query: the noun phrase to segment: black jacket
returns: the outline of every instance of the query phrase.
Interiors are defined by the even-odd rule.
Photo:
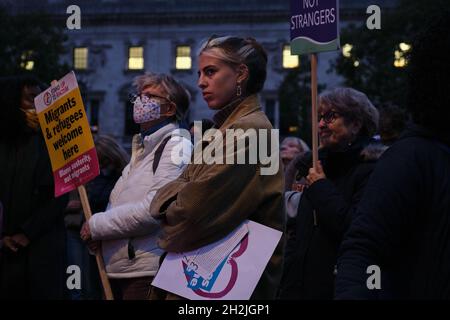
[[[430,134],[415,126],[410,130],[384,154],[370,180],[354,221],[351,226],[343,242],[338,263],[338,273],[336,285],[336,296],[340,299],[398,298],[403,299],[421,299],[450,298],[450,143],[440,142]],[[367,267],[376,264],[380,269],[381,290],[367,288],[367,278],[373,274],[367,274]]]
[[[373,169],[377,157],[370,157],[368,150],[376,146],[368,147],[370,139],[359,139],[351,146],[341,152],[332,152],[324,150],[319,154],[327,179],[317,181],[304,191],[300,200],[296,222],[296,231],[294,237],[288,240],[284,270],[279,295],[280,299],[332,299],[334,291],[334,272],[337,259],[337,252],[344,233],[348,227],[354,211],[362,195],[367,181]],[[375,148],[380,152],[374,153],[378,156],[383,148]]]
[[[14,253],[4,248],[0,265],[0,298],[63,299],[66,287],[65,282],[65,233],[63,215],[63,210],[67,203],[68,196],[54,197],[54,182],[50,162],[45,144],[40,132],[33,132],[27,129],[27,133],[16,141],[8,143],[4,141],[0,142],[0,200],[4,207],[4,220],[2,236],[24,233],[30,241],[29,246]]]

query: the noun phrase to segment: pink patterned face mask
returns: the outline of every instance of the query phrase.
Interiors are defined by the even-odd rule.
[[[161,102],[158,99],[146,97],[145,95],[141,97],[137,96],[134,102],[133,117],[135,123],[140,124],[161,118],[160,117]]]

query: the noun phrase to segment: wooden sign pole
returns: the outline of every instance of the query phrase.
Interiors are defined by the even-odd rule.
[[[317,103],[318,105],[317,90],[317,53],[312,53],[311,56],[311,87],[312,109],[312,150],[313,162],[313,166],[317,171],[318,155],[318,108]]]
[[[99,249],[95,253],[97,265],[98,267],[101,280],[106,300],[112,300],[114,299],[108,278],[106,273],[103,258]],[[92,215],[90,207],[86,190],[84,185],[80,185],[78,189],[84,214],[86,221],[90,219]]]

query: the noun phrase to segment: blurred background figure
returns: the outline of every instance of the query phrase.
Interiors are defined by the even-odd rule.
[[[1,202],[0,203],[0,260],[1,262],[1,258],[2,252],[3,242],[2,238],[1,233],[3,229],[3,206]]]
[[[405,129],[408,121],[408,115],[406,111],[397,106],[390,104],[382,105],[379,109],[380,114],[379,127],[379,134],[381,141],[384,145],[388,146],[392,145],[395,141],[399,139],[402,133]]]
[[[292,228],[288,227],[294,223],[290,220],[296,217],[299,202],[306,181],[304,180],[303,175],[297,176],[298,170],[295,165],[298,161],[292,162],[296,158],[301,158],[310,153],[310,148],[303,140],[297,137],[287,137],[282,140],[280,151],[280,156],[283,163],[283,166],[285,178],[284,206],[286,214],[287,238],[291,237]]]
[[[289,164],[297,155],[302,154],[310,150],[309,146],[301,139],[297,137],[287,137],[283,139],[280,148],[280,155],[283,165],[284,171]]]
[[[39,80],[31,76],[16,77],[0,78],[0,96],[2,100],[0,110],[0,199],[4,207],[4,223],[1,235],[3,242],[2,255],[0,263],[0,298],[15,299],[63,299],[66,293],[65,232],[63,211],[67,204],[68,196],[54,197],[54,183],[52,169],[34,105],[34,98],[43,90]]]
[[[65,223],[67,231],[67,264],[80,266],[81,272],[81,289],[74,289],[70,290],[70,298],[73,300],[96,300],[102,298],[102,291],[95,256],[89,254],[88,249],[80,236],[81,227],[85,220],[83,211],[77,190],[70,192],[70,200],[65,210]],[[93,213],[100,212],[106,210],[110,194],[120,176],[122,171],[129,160],[129,156],[126,152],[117,142],[114,138],[104,135],[96,135],[94,139],[96,149],[99,161],[100,171],[100,175],[86,185],[90,206]]]
[[[100,170],[100,175],[88,185],[88,190],[92,212],[99,212],[105,210],[109,201],[110,194],[115,184],[120,177],[123,170],[130,160],[130,156],[118,143],[113,137],[106,135],[96,135],[94,139],[96,149],[99,160]]]

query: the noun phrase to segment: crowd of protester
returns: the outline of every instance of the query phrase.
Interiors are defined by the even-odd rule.
[[[195,140],[211,128],[224,135],[230,129],[273,130],[272,125],[262,110],[258,94],[262,90],[267,74],[267,53],[255,39],[232,36],[213,36],[203,43],[198,53],[198,86],[208,107],[216,112],[212,119],[198,119],[202,125],[201,132],[192,122],[189,127],[192,137],[182,134],[190,101],[189,92],[173,77],[165,74],[145,73],[134,80],[135,93],[131,98],[134,108],[134,120],[141,129],[133,138],[131,158],[113,137],[98,135],[95,139],[101,174],[86,185],[93,216],[86,222],[77,191],[55,198],[52,171],[33,100],[46,86],[33,76],[0,77],[0,273],[0,299],[103,299],[103,295],[94,253],[101,252],[115,300],[182,299],[176,294],[151,286],[166,253],[190,251],[220,240],[248,219],[284,233],[252,294],[252,299],[449,299],[450,295],[450,129],[446,114],[450,104],[450,62],[446,54],[450,49],[450,15],[444,12],[417,35],[408,58],[409,88],[407,110],[391,105],[374,105],[366,94],[354,88],[341,87],[323,91],[318,98],[319,161],[314,164],[310,146],[298,137],[285,137],[279,146],[280,167],[274,175],[260,175],[264,163],[224,164],[194,161],[198,151],[207,148],[214,140]],[[67,290],[67,265],[79,265],[83,272],[81,289]],[[376,266],[380,272],[381,287],[368,286],[369,266]],[[237,157],[242,153],[250,160],[250,142],[246,140],[225,157]],[[257,144],[272,145],[271,137],[258,135]],[[173,159],[174,149],[180,157]]]

